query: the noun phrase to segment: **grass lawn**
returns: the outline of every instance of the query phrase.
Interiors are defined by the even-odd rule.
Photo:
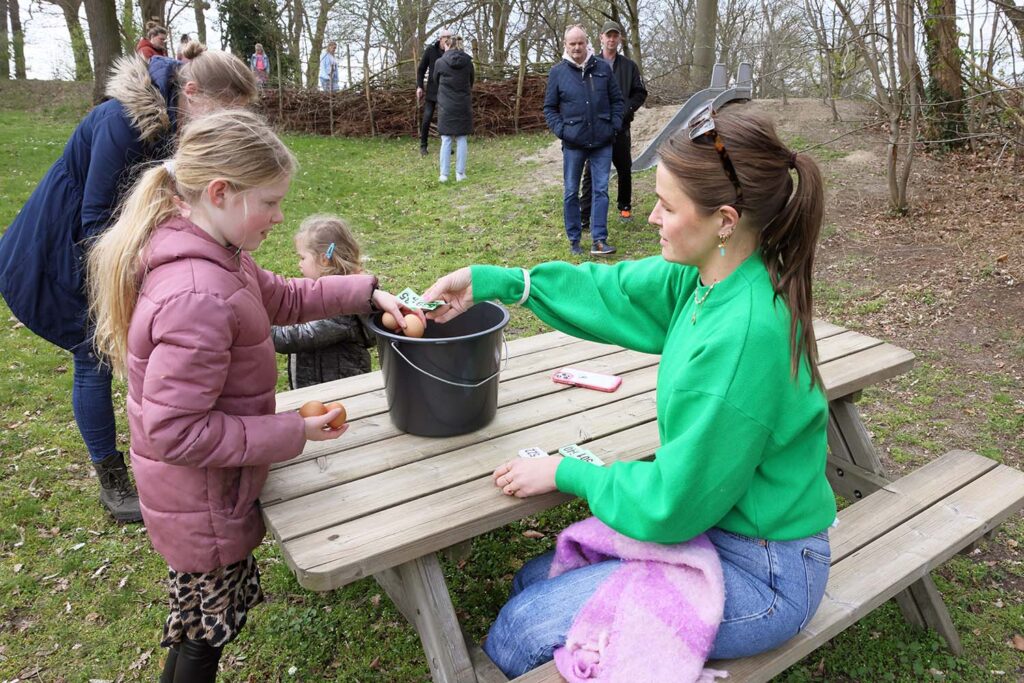
[[[97,500],[98,488],[71,414],[71,358],[22,327],[0,302],[0,346],[5,350],[0,397],[0,680],[79,681],[99,680],[152,681],[158,677],[164,653],[158,646],[165,611],[164,566],[140,526],[117,526],[106,517]],[[383,287],[396,292],[407,286],[421,291],[449,269],[476,262],[522,265],[569,255],[561,224],[560,188],[535,186],[536,164],[519,162],[551,142],[547,135],[471,141],[467,183],[439,185],[434,154],[421,160],[415,140],[350,140],[287,136],[302,165],[285,204],[286,218],[255,256],[261,265],[288,275],[299,275],[290,237],[303,217],[314,212],[334,212],[350,220]],[[371,579],[322,595],[300,589],[271,541],[257,550],[268,602],[256,609],[242,636],[225,651],[221,681],[424,681],[429,677],[417,637]],[[978,555],[954,558],[937,576],[969,653],[961,659],[947,655],[936,636],[911,629],[889,604],[780,677],[784,681],[1019,680],[1022,654],[1007,645],[1007,638],[1024,630],[1021,563],[987,563]],[[447,566],[456,607],[472,637],[481,638],[505,598],[511,576],[525,560],[550,547],[559,528],[587,513],[583,504],[575,503],[479,538],[464,566]],[[0,108],[0,226],[9,223],[65,142],[77,119],[74,108],[30,113]],[[866,393],[877,437],[915,453],[938,456],[938,444],[899,442],[900,424],[918,410],[926,414],[929,394],[946,384],[940,368],[924,362],[904,384],[920,401],[911,406],[894,401],[882,389]],[[636,176],[637,221],[627,228],[611,223],[611,242],[621,249],[615,258],[637,258],[658,253],[656,235],[643,220],[653,203],[653,175]],[[984,444],[1004,443],[1021,424],[1002,392],[973,403],[994,416]],[[545,329],[530,313],[514,308],[510,332],[513,337],[532,335]],[[824,313],[843,312],[845,287],[830,287],[820,303]],[[1022,539],[1024,531],[1018,517],[1001,538]],[[999,600],[1003,584],[1014,585],[1013,599]],[[116,385],[117,401],[123,406],[124,386]],[[127,426],[121,419],[121,441],[127,446]]]

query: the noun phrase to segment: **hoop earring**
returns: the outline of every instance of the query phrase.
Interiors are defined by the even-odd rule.
[[[718,247],[720,256],[725,256],[726,243],[730,239],[732,232],[727,234],[719,234],[719,242]]]

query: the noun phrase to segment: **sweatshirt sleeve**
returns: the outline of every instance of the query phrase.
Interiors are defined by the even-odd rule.
[[[143,437],[167,463],[195,467],[234,467],[269,464],[288,460],[300,454],[305,443],[304,422],[296,412],[274,415],[236,416],[214,409],[227,380],[237,322],[229,303],[213,295],[188,293],[164,303],[154,319],[151,330],[154,347],[150,355],[143,381],[141,403]]]
[[[661,353],[679,296],[686,296],[683,269],[658,257],[638,261],[625,261],[612,265],[586,263],[577,266],[563,262],[548,262],[534,267],[530,272],[530,290],[525,306],[551,327],[580,338],[613,344],[648,353]],[[475,300],[497,299],[505,303],[517,303],[524,292],[525,282],[522,269],[512,269],[493,266],[472,266],[473,295]]]
[[[563,459],[556,472],[556,484],[559,489],[586,499],[593,514],[617,531],[637,540],[672,543],[688,540],[712,527],[730,511],[749,486],[770,435],[769,430],[720,397],[691,390],[676,391],[671,395],[666,419],[678,427],[673,437],[659,448],[652,461],[618,462],[608,467],[600,467],[570,458]]]
[[[367,275],[325,276],[315,280],[300,278],[288,279],[266,270],[255,268],[263,302],[273,325],[287,325],[332,317],[343,314],[369,313],[370,309],[370,299],[377,284],[376,276]]]

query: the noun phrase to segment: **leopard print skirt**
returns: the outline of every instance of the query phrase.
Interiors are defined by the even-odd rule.
[[[203,642],[214,647],[221,647],[235,639],[246,623],[248,610],[263,601],[259,572],[255,558],[250,554],[245,560],[204,573],[188,573],[169,569],[169,602],[170,612],[164,627],[163,647],[169,647],[186,639]]]

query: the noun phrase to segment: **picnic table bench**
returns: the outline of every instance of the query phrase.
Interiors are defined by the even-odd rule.
[[[446,438],[423,438],[399,432],[390,422],[380,372],[278,394],[278,411],[294,410],[309,399],[344,401],[352,426],[336,441],[309,443],[300,458],[274,466],[261,497],[264,518],[301,586],[323,592],[372,575],[419,634],[434,681],[486,682],[507,680],[476,645],[466,645],[436,553],[471,541],[474,537],[572,499],[561,492],[523,499],[505,497],[491,484],[490,472],[526,446],[538,446],[551,452],[573,442],[584,446],[607,463],[651,457],[659,445],[654,402],[658,357],[552,332],[508,343],[509,365],[501,372],[497,416],[491,424],[472,433]],[[731,672],[730,680],[763,681],[786,668],[893,596],[909,621],[937,630],[955,653],[962,649],[951,618],[928,572],[983,535],[1024,504],[1024,474],[969,452],[952,452],[895,482],[889,482],[854,403],[863,389],[911,369],[915,357],[909,351],[827,322],[815,321],[820,369],[830,404],[828,477],[836,493],[855,503],[840,513],[840,524],[832,533],[833,566],[824,602],[807,628],[781,648],[747,659],[713,664]],[[553,383],[551,372],[568,365],[624,377],[616,393],[597,392]],[[533,683],[561,680],[550,663],[516,680]]]

